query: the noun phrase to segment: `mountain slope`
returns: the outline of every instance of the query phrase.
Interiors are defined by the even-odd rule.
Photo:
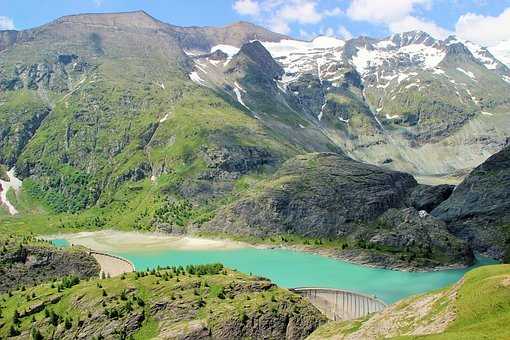
[[[470,241],[476,250],[498,258],[508,257],[510,253],[510,194],[508,190],[510,186],[510,147],[506,146],[503,150],[492,156],[485,162],[473,170],[460,185],[456,187],[451,196],[432,211],[432,215],[449,223],[451,230],[460,237]]]
[[[21,38],[2,52],[0,59],[0,80],[2,107],[0,114],[2,132],[0,162],[10,167],[16,166],[19,177],[31,179],[24,184],[27,190],[58,212],[75,212],[98,204],[104,206],[117,202],[120,208],[133,198],[114,195],[127,189],[127,183],[145,180],[145,186],[170,191],[177,196],[203,202],[232,191],[235,180],[249,172],[276,165],[288,156],[306,151],[306,139],[324,150],[335,149],[326,136],[308,135],[298,144],[292,143],[286,136],[268,128],[217,92],[194,85],[188,77],[191,58],[185,53],[191,46],[189,41],[207,35],[209,44],[231,43],[260,36],[266,39],[276,39],[277,35],[244,23],[222,29],[176,28],[158,21],[143,12],[72,16],[59,19],[42,27],[18,34]],[[250,163],[244,161],[249,157],[259,159]],[[161,199],[153,194],[154,205]],[[143,218],[143,206],[137,216]]]
[[[326,321],[319,311],[303,298],[264,279],[252,277],[225,269],[221,264],[192,266],[132,273],[117,278],[82,281],[77,280],[43,284],[23,291],[13,291],[10,296],[4,295],[1,303],[0,332],[1,337],[13,336],[19,339],[35,338],[88,339],[99,338],[112,339],[125,338],[144,339],[152,338],[169,339],[211,339],[260,338],[303,339]]]
[[[312,334],[308,339],[380,339],[381,337],[395,339],[409,339],[418,337],[422,339],[507,339],[510,335],[507,325],[510,319],[509,265],[495,265],[476,269],[467,273],[456,285],[440,291],[409,298],[399,302],[365,320],[360,320],[353,322],[340,322],[327,324]]]
[[[278,235],[297,235],[310,238],[341,240],[336,246],[330,247],[328,255],[338,258],[379,267],[419,270],[437,267],[471,265],[474,259],[471,249],[467,244],[449,233],[445,224],[429,215],[424,211],[419,212],[413,208],[407,208],[408,197],[415,191],[417,183],[410,175],[383,169],[358,162],[345,156],[328,153],[318,153],[297,156],[285,162],[270,179],[262,181],[253,189],[240,194],[234,202],[221,209],[211,221],[200,227],[200,231],[210,231],[233,235],[249,235],[263,238]]]
[[[317,191],[329,191],[334,207],[319,199],[311,202],[321,209],[310,211],[313,220],[298,220],[291,203],[286,214],[278,215],[273,224],[292,219],[264,232],[293,232],[303,236],[342,238],[341,228],[349,228],[350,245],[376,247],[389,254],[395,245],[400,251],[413,241],[400,232],[394,240],[387,230],[365,232],[366,225],[384,217],[391,220],[391,230],[402,229],[409,233],[423,223],[425,233],[419,235],[420,249],[408,248],[428,266],[433,257],[436,265],[468,264],[473,260],[469,246],[452,238],[454,254],[449,261],[446,256],[432,256],[434,231],[445,232],[443,223],[432,218],[420,220],[422,212],[405,208],[432,210],[444,198],[433,189],[420,192],[415,181],[399,171],[438,181],[461,175],[501,148],[509,133],[507,68],[486,49],[456,39],[436,40],[423,32],[410,32],[379,40],[363,37],[346,41],[323,37],[310,42],[296,41],[244,22],[221,28],[177,27],[159,21],[144,12],[72,15],[31,30],[0,33],[0,164],[23,180],[22,192],[2,192],[2,204],[36,198],[38,209],[21,209],[22,219],[26,211],[49,211],[44,223],[54,227],[155,229],[177,233],[195,231],[212,220],[216,226],[228,226],[226,219],[235,200],[294,176],[308,181],[302,187],[291,181],[290,199],[301,189],[304,197]],[[319,183],[323,173],[334,184],[355,190],[374,185],[365,198],[352,204],[339,193]],[[248,221],[248,235],[260,232],[261,221]],[[336,159],[331,167],[321,164],[320,154]],[[368,174],[369,181],[357,183],[355,173]],[[236,214],[233,232],[245,222]],[[312,170],[306,160],[320,164]],[[419,205],[420,200],[432,200],[431,204]],[[400,211],[383,215],[391,207]],[[338,178],[338,172],[346,176],[344,183]],[[352,223],[360,224],[358,236]],[[390,189],[400,182],[403,188]],[[407,217],[417,223],[404,223]],[[436,247],[443,254],[443,244]],[[308,173],[295,173],[296,168]]]
[[[352,157],[363,161],[413,173],[425,181],[427,177],[454,176],[465,173],[502,147],[509,129],[507,116],[510,106],[506,93],[510,90],[510,70],[487,50],[474,44],[451,37],[443,41],[437,40],[423,32],[409,32],[382,39],[359,38],[346,41],[323,37],[307,42],[288,40],[261,42],[286,72],[275,79],[276,85],[272,90],[274,107],[287,104],[298,120],[304,115],[312,124],[304,126],[308,129],[318,128]],[[242,96],[244,104],[253,97],[252,112],[266,112],[266,108],[257,108],[258,93],[244,90]],[[241,46],[226,46],[222,48],[235,55]],[[201,77],[208,79],[208,72],[204,72]],[[213,86],[218,84],[216,76]]]

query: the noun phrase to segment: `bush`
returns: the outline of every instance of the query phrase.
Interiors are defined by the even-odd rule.
[[[218,263],[214,264],[196,265],[188,265],[186,268],[186,272],[192,275],[199,275],[197,276],[206,275],[216,275],[220,273],[224,268],[222,264]]]
[[[44,338],[38,329],[34,327],[31,332],[31,336],[33,340],[43,340]]]

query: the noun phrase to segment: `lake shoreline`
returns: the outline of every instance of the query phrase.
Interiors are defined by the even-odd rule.
[[[214,250],[233,250],[245,248],[268,249],[277,249],[303,252],[374,269],[383,269],[404,272],[434,272],[459,269],[466,269],[476,265],[476,262],[471,265],[456,264],[445,266],[425,266],[417,267],[402,261],[396,261],[396,257],[378,253],[377,262],[368,251],[360,249],[341,250],[329,247],[320,247],[301,244],[274,244],[232,240],[226,235],[217,236],[211,235],[204,237],[191,234],[185,235],[180,235],[157,232],[146,232],[124,231],[110,229],[108,230],[72,233],[66,233],[44,236],[43,238],[48,240],[55,239],[66,239],[70,244],[84,246],[94,251],[109,253],[140,252],[147,253],[170,249],[175,250],[203,251]]]
[[[65,239],[72,245],[78,245],[86,247],[94,251],[110,253],[135,252],[143,252],[158,251],[170,249],[179,250],[224,250],[254,247],[248,243],[224,239],[202,238],[189,235],[176,235],[154,232],[146,232],[124,231],[109,229],[98,231],[87,231],[75,233],[64,233],[40,236],[46,240]]]
[[[303,252],[321,256],[340,261],[375,269],[382,269],[403,272],[436,272],[448,270],[466,269],[476,265],[476,262],[471,265],[453,264],[454,265],[444,266],[417,267],[410,265],[405,265],[404,263],[382,264],[371,261],[367,259],[367,254],[362,251],[345,251],[329,248],[320,248],[303,245],[281,245],[259,244],[254,247],[261,249],[280,249]]]

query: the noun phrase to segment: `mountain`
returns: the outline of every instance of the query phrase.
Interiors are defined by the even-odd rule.
[[[503,63],[508,67],[510,67],[510,40],[505,41],[501,42],[498,44],[490,48],[489,49],[494,56],[495,56]]]
[[[510,193],[508,189],[510,185],[510,145],[503,150],[492,156],[485,162],[473,170],[460,185],[456,187],[451,196],[432,211],[432,215],[448,223],[452,232],[462,238],[469,241],[477,251],[496,258],[510,257]]]
[[[429,215],[424,211],[419,212],[412,207],[408,208],[408,199],[411,195],[422,196],[413,177],[408,174],[386,170],[355,161],[345,156],[334,154],[323,153],[298,156],[285,162],[271,178],[261,182],[252,190],[245,192],[233,203],[220,210],[212,221],[199,228],[205,230],[232,235],[246,235],[264,237],[289,234],[305,237],[339,239],[343,241],[326,255],[346,260],[386,268],[421,269],[449,266],[461,267],[473,263],[473,255],[467,243],[450,234],[445,224]]]
[[[393,339],[409,338],[432,339],[507,339],[510,335],[510,331],[508,327],[510,306],[508,302],[510,298],[509,281],[510,265],[495,265],[476,269],[469,272],[455,285],[441,290],[408,298],[391,305],[383,311],[367,318],[349,322],[339,321],[326,324],[313,333],[308,339],[367,339],[367,340],[384,338]]]
[[[32,30],[0,32],[0,162],[4,178],[1,201],[31,229],[125,228],[143,230],[160,230],[175,233],[204,232],[239,232],[248,237],[291,233],[300,237],[327,240],[350,249],[340,255],[358,262],[374,262],[381,266],[414,269],[471,264],[473,257],[470,241],[458,239],[443,220],[427,214],[451,194],[450,187],[435,188],[415,182],[448,182],[459,178],[504,146],[510,129],[509,110],[510,70],[486,49],[458,39],[437,40],[423,32],[409,32],[382,39],[362,37],[345,41],[322,36],[310,42],[298,41],[245,22],[223,27],[176,27],[162,22],[141,11],[125,13],[85,14],[64,17]],[[12,220],[2,211],[0,218],[13,224]],[[300,209],[311,215],[303,219]]]
[[[439,176],[454,177],[467,172],[503,146],[509,128],[507,116],[509,105],[507,94],[510,89],[510,69],[496,58],[485,48],[451,37],[443,41],[434,39],[425,32],[414,31],[395,35],[385,39],[360,38],[344,41],[333,38],[320,37],[311,42],[288,40],[261,43],[284,69],[285,75],[276,78],[272,90],[272,106],[260,106],[259,91],[250,91],[242,81],[220,77],[208,68],[216,69],[217,61],[210,62],[204,57],[195,59],[197,75],[206,81],[200,85],[216,87],[228,84],[228,88],[242,87],[241,95],[233,94],[245,104],[254,101],[248,107],[257,114],[278,111],[282,106],[303,114],[312,124],[310,128],[322,131],[353,158],[367,162],[409,172],[426,182],[434,182]],[[224,47],[233,55],[240,46]]]

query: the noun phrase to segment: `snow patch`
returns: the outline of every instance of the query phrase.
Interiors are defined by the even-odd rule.
[[[349,119],[345,119],[339,116],[338,119],[342,122],[347,124],[348,122],[349,124]]]
[[[510,40],[506,40],[508,41],[504,41],[493,47],[489,48],[489,51],[500,61],[508,67],[510,68]]]
[[[290,57],[291,55],[300,54],[307,54],[313,50],[322,49],[331,49],[340,48],[345,45],[345,41],[338,39],[330,37],[320,36],[309,42],[294,40],[285,39],[278,42],[261,42],[263,46],[267,49],[274,59],[275,58]]]
[[[467,71],[459,67],[455,68],[460,72],[461,72],[469,77],[474,80],[476,80],[476,77],[473,72]]]
[[[481,111],[482,116],[483,115],[492,116],[495,114],[489,112],[483,111]]]
[[[199,85],[204,86],[206,86],[206,82],[200,77],[196,71],[195,71],[190,74],[189,75],[189,76],[191,80]]]
[[[193,57],[201,55],[202,53],[192,51],[184,50],[184,53],[188,56]]]
[[[476,59],[482,63],[487,69],[492,70],[496,69],[498,65],[497,61],[493,58],[491,58],[487,50],[484,48],[480,46],[469,41],[459,41],[464,44]]]
[[[8,210],[9,214],[14,215],[18,214],[17,210],[11,202],[10,203],[7,197],[7,194],[10,189],[13,189],[15,193],[18,193],[22,185],[22,181],[15,176],[15,168],[12,168],[7,174],[9,181],[0,180],[1,191],[0,192],[0,203],[6,206]]]
[[[242,98],[242,93],[246,93],[246,92],[236,81],[234,84],[234,92],[236,96],[237,100],[240,104],[246,108],[251,111],[251,110],[244,102]]]
[[[394,42],[391,40],[383,40],[374,45],[378,48],[385,49],[392,47],[394,47],[396,46]]]
[[[218,50],[220,50],[226,54],[227,54],[229,59],[230,59],[240,51],[240,48],[234,46],[221,44],[219,45],[217,45],[211,48],[210,53],[213,53],[217,51]]]
[[[170,114],[168,113],[166,113],[164,117],[159,120],[159,123],[163,123],[164,122],[168,119]]]
[[[390,115],[386,114],[386,119],[391,120],[399,118],[399,115]]]

